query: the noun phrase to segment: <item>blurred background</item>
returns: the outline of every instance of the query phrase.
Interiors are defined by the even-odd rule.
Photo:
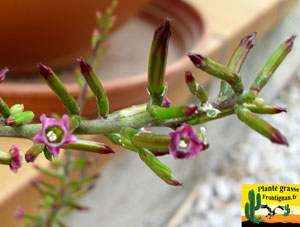
[[[297,139],[300,125],[297,103],[300,95],[299,86],[300,45],[297,37],[292,51],[276,72],[261,94],[267,103],[287,107],[289,113],[264,117],[283,132],[291,143],[288,148],[272,144],[267,140],[246,127],[233,116],[206,125],[210,145],[209,149],[191,160],[174,160],[171,156],[161,158],[173,171],[175,177],[184,183],[184,187],[175,188],[167,185],[154,175],[139,159],[135,153],[118,149],[117,155],[97,156],[99,160],[89,171],[102,173],[95,188],[79,202],[90,207],[88,211],[72,213],[65,221],[69,226],[79,227],[84,226],[135,226],[185,226],[240,226],[241,216],[241,183],[299,183],[300,177],[297,165],[300,144]],[[172,35],[169,50],[169,57],[166,77],[169,89],[168,96],[172,101],[172,105],[197,102],[190,94],[184,81],[184,70],[191,70],[198,76],[197,81],[207,86],[211,99],[217,95],[220,82],[206,74],[195,69],[186,56],[187,51],[200,53],[226,65],[236,47],[244,36],[253,32],[258,31],[256,44],[249,55],[241,73],[247,88],[268,58],[279,45],[293,34],[299,35],[300,5],[297,0],[278,0],[270,1],[248,0],[198,0],[130,1],[120,0],[116,9],[117,17],[116,28],[108,38],[109,48],[97,70],[100,78],[108,92],[112,110],[146,102],[149,98],[146,91],[147,63],[154,29],[167,17],[171,18]],[[85,12],[82,8],[80,1],[74,1],[74,5],[67,4],[56,11],[57,7],[62,2],[51,3],[49,7],[41,8],[34,4],[33,9],[39,9],[39,14],[34,14],[27,4],[23,16],[31,12],[34,16],[29,20],[49,22],[52,31],[43,30],[43,24],[34,24],[26,30],[19,30],[11,24],[1,23],[0,29],[10,34],[1,42],[6,51],[1,58],[1,67],[8,66],[11,70],[5,83],[1,84],[0,96],[10,105],[17,103],[24,103],[27,110],[33,110],[38,118],[41,113],[65,113],[64,109],[36,73],[35,63],[41,61],[54,69],[76,98],[80,92],[73,74],[73,68],[78,57],[89,54],[90,36],[95,25],[93,11],[99,8],[98,1],[91,1],[89,9]],[[29,184],[30,179],[41,176],[33,169],[31,164],[26,164],[15,176],[7,168],[0,166],[2,183],[0,198],[1,217],[5,226],[16,226],[13,215],[15,208],[20,204],[26,211],[35,213],[38,201],[38,195]],[[6,150],[16,142],[24,152],[31,145],[30,141],[0,138],[0,150]],[[98,112],[93,100],[89,100],[85,107],[85,116],[94,117]],[[56,26],[52,19],[59,16],[62,12],[60,20],[66,17],[66,22],[55,31]],[[38,42],[27,37],[34,30],[33,37],[39,36],[49,38]],[[48,166],[47,161],[42,157],[37,160],[41,166]],[[20,10],[24,5],[14,6],[12,2],[8,7]],[[168,133],[166,129],[158,128],[157,133]],[[53,10],[51,20],[44,13]],[[103,1],[103,10],[109,5],[109,1]],[[20,32],[26,35],[18,41],[17,37]],[[103,137],[88,137],[103,142]],[[72,32],[68,24],[77,24]],[[30,39],[32,44],[21,45]],[[67,28],[66,37],[61,37]],[[7,56],[16,50],[15,55]],[[78,32],[84,36],[79,39]],[[66,44],[71,45],[63,49]],[[87,24],[83,25],[85,18]]]

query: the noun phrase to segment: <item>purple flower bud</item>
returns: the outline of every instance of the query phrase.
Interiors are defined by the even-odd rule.
[[[285,41],[285,44],[287,44],[290,50],[292,49],[294,41],[296,37],[296,35],[292,35],[290,38]]]
[[[155,35],[159,37],[160,38],[165,39],[169,39],[171,34],[170,29],[170,19],[168,18],[166,18],[162,24],[155,30]]]
[[[192,105],[187,106],[183,107],[185,108],[185,112],[186,116],[189,116],[193,114],[194,112],[195,114],[195,112],[198,108],[199,107]]]
[[[18,206],[20,207],[17,207],[16,211],[15,209],[15,218],[19,220],[20,219],[22,219],[24,215],[24,211],[22,207]]]
[[[240,46],[244,46],[248,49],[251,49],[254,45],[255,40],[257,33],[258,32],[254,32],[244,37],[241,41],[239,45],[240,48]]]
[[[67,115],[63,115],[63,116],[58,122],[56,119],[52,118],[47,118],[44,113],[40,118],[41,124],[42,122],[42,127],[41,131],[37,133],[37,135],[33,138],[33,142],[39,144],[45,144],[47,147],[50,153],[51,153],[56,157],[58,156],[59,152],[59,150],[63,145],[76,142],[76,137],[68,132],[69,127],[68,122],[68,117]]]
[[[275,113],[279,113],[283,112],[287,113],[287,108],[284,108],[282,107],[277,106],[275,107],[274,108]]]
[[[204,60],[204,56],[200,55],[202,54],[192,53],[188,53],[187,55],[193,63],[194,65],[198,67],[198,66],[202,66],[203,67],[207,66],[206,62]]]
[[[36,157],[33,153],[32,151],[31,153],[27,153],[25,154],[25,158],[26,162],[34,162],[36,158]]]
[[[171,100],[166,97],[165,96],[164,104],[163,102],[163,107],[168,108],[166,107],[170,107],[171,103]]]
[[[14,145],[10,148],[9,153],[11,154],[11,158],[10,169],[15,173],[17,173],[19,168],[22,166],[22,158],[20,152],[20,151],[17,145]]]
[[[40,63],[38,64],[37,65],[37,69],[38,67],[41,76],[45,79],[49,78],[48,77],[53,75],[53,73],[50,67],[46,66],[41,63]]]
[[[82,74],[87,73],[85,74],[90,75],[92,70],[92,68],[90,64],[82,57],[81,57],[77,60],[80,64],[80,66]]]
[[[271,136],[270,140],[274,143],[276,143],[284,145],[289,146],[287,139],[286,140],[285,136],[282,135],[279,130],[275,130]]]
[[[30,182],[33,186],[36,186],[41,182],[37,179],[31,179]]]
[[[187,84],[190,83],[194,83],[195,79],[192,72],[190,71],[185,71],[185,80]]]
[[[15,125],[15,121],[13,117],[11,116],[10,116],[5,120],[4,124],[7,126],[14,126]]]
[[[43,150],[45,146],[44,144],[34,144],[33,146],[29,148],[25,154],[25,158],[26,162],[34,162],[38,156]]]
[[[115,151],[113,149],[106,145],[104,145],[104,153],[106,154],[115,153]]]
[[[201,151],[207,148],[209,146],[200,141],[193,127],[192,126],[187,124],[183,124],[181,127],[177,128],[175,132],[168,133],[171,138],[170,142],[168,148],[169,146],[170,153],[176,158],[183,159],[187,159],[191,158],[195,156]]]
[[[6,76],[6,73],[9,71],[8,68],[5,67],[5,68],[0,71],[0,84],[3,82]]]

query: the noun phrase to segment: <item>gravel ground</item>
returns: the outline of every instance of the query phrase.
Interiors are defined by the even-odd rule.
[[[251,131],[245,140],[241,142],[239,146],[228,155],[221,166],[214,172],[210,173],[201,180],[200,184],[196,189],[197,196],[187,214],[179,226],[182,227],[198,227],[241,226],[241,185],[244,184],[300,184],[300,170],[299,166],[300,154],[300,141],[299,137],[300,127],[300,109],[299,105],[300,95],[300,75],[293,80],[293,82],[278,97],[272,104],[288,108],[288,114],[283,113],[275,115],[265,115],[263,117],[282,132],[288,139],[289,143],[289,147],[272,144],[266,139],[255,132]]]

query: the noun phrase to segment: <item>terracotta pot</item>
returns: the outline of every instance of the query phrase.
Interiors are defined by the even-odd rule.
[[[176,56],[169,56],[166,77],[169,89],[168,96],[172,98],[173,103],[177,104],[183,101],[189,94],[184,81],[184,71],[190,69],[194,69],[194,67],[186,55],[187,51],[200,52],[208,36],[207,26],[204,19],[199,11],[195,11],[191,6],[179,0],[153,0],[145,9],[141,14],[130,22],[137,26],[124,33],[120,30],[119,38],[122,42],[118,44],[111,40],[113,55],[106,57],[109,59],[100,66],[100,78],[108,94],[110,102],[110,112],[128,106],[146,102],[150,99],[146,91],[147,83],[147,65],[149,52],[154,29],[162,22],[165,17],[169,17],[172,19],[171,23],[172,33],[170,50],[178,49]],[[37,118],[43,113],[49,113],[54,112],[60,114],[66,113],[66,111],[55,95],[45,84],[38,75],[36,79],[26,77],[12,78],[8,77],[5,83],[1,84],[0,95],[10,106],[16,103],[23,103],[26,109],[34,111]],[[57,72],[65,83],[69,91],[77,98],[80,90],[71,71],[66,70],[62,72]],[[141,70],[127,76],[121,65],[118,73],[123,76],[110,75],[108,72],[119,67],[116,59],[122,55],[126,55],[119,61],[133,69],[143,63]],[[84,109],[85,116],[95,116],[98,112],[96,103],[94,99],[88,99]],[[150,36],[144,37],[142,28],[150,25]],[[141,42],[146,38],[148,42],[142,43],[142,49],[138,52],[133,48]],[[143,62],[134,61],[139,58],[143,59]],[[129,52],[123,53],[122,51],[127,48]],[[76,64],[77,55],[73,61]]]
[[[36,73],[36,64],[40,62],[51,66],[56,69],[64,67],[73,64],[75,59],[79,56],[87,54],[90,48],[90,39],[93,28],[96,26],[95,19],[95,12],[98,8],[102,13],[111,4],[112,0],[90,0],[86,1],[78,0],[45,0],[41,1],[31,0],[21,1],[17,0],[1,1],[0,14],[0,25],[1,37],[0,48],[1,52],[0,57],[0,68],[8,67],[11,73],[16,75],[32,73]],[[140,11],[149,0],[120,0],[115,12],[116,12],[117,19],[115,29]]]

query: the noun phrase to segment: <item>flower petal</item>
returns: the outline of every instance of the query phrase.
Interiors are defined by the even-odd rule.
[[[59,120],[59,123],[63,125],[67,131],[69,129],[68,120],[68,118],[69,120],[68,115],[64,114],[66,115],[62,115],[64,116]]]
[[[20,153],[20,151],[17,145],[13,145],[10,149],[11,157],[10,169],[15,173],[17,173],[19,168],[22,166],[22,157]]]
[[[59,153],[59,149],[65,144],[74,143],[77,141],[75,136],[69,133],[68,130],[69,129],[68,120],[69,120],[68,115],[63,115],[63,117],[59,120],[57,120],[53,118],[47,118],[44,114],[40,116],[40,120],[42,124],[42,129],[34,136],[33,141],[37,144],[45,144],[47,147],[50,153],[51,153],[56,157],[57,157]],[[56,127],[61,129],[63,133],[59,135],[56,135],[54,131],[50,129],[53,137],[54,135],[54,139],[51,138],[51,142],[47,136],[48,128]],[[61,139],[55,140],[56,136],[60,136]]]
[[[37,144],[45,143],[44,142],[43,131],[42,130],[36,134],[33,138],[32,141]]]
[[[201,141],[200,141],[194,129],[191,125],[185,124],[184,123],[181,127],[177,128],[175,132],[168,133],[171,138],[171,139],[168,146],[171,154],[176,158],[183,159],[188,159],[194,157],[201,151],[207,148],[209,146],[203,145],[205,144]],[[183,145],[180,144],[183,143]]]

